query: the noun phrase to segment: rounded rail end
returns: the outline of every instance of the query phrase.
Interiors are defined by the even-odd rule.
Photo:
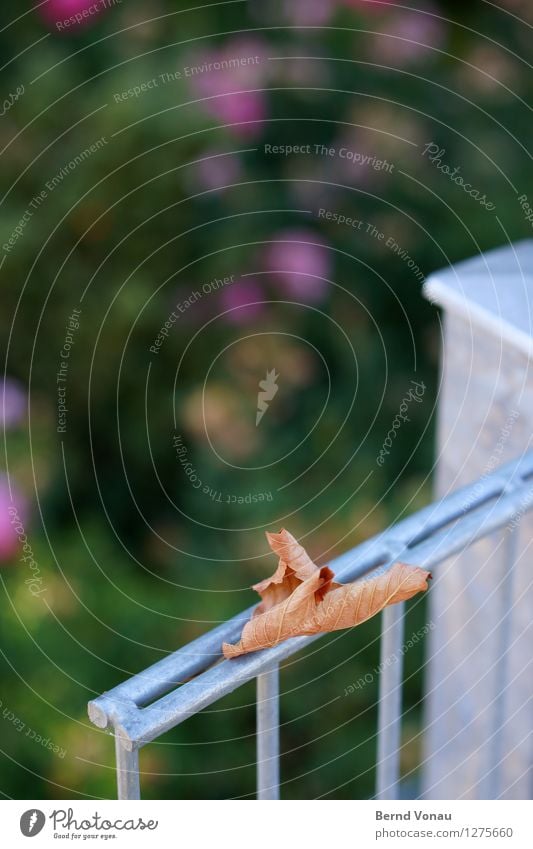
[[[88,702],[88,715],[91,722],[98,727],[104,729],[108,728],[109,720],[107,713],[103,707],[99,704],[98,700]]]

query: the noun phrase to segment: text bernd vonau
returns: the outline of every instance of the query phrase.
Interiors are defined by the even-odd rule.
[[[422,821],[452,821],[452,813],[433,813],[420,810],[416,810],[396,813],[387,813],[380,810],[376,810],[376,820],[383,820],[392,821],[396,820],[407,821],[413,820]]]

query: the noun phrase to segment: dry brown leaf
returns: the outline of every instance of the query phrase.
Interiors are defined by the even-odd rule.
[[[223,650],[225,658],[233,658],[242,654],[270,647],[292,637],[317,634],[348,628],[362,623],[389,605],[405,601],[428,587],[429,571],[396,562],[386,573],[373,578],[345,585],[333,584],[333,572],[327,567],[318,568],[307,556],[304,550],[288,532],[283,531],[278,535],[269,535],[269,543],[281,556],[280,563],[273,577],[257,585],[263,601],[243,630],[240,641],[235,645],[224,643]],[[293,554],[297,555],[295,563],[290,558]],[[277,604],[273,600],[281,595],[281,599]]]
[[[283,529],[278,533],[266,533],[267,539],[271,548],[280,558],[276,572],[270,577],[252,586],[263,599],[253,613],[254,617],[259,616],[286,599],[302,583],[319,571],[318,567],[311,559],[306,551],[288,531]],[[340,586],[339,584],[331,583],[330,589]]]

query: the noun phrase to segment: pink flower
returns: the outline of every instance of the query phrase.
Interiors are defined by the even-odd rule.
[[[443,21],[439,18],[437,9],[433,6],[426,6],[424,11],[395,11],[389,19],[383,29],[383,34],[377,34],[373,36],[373,55],[377,62],[390,61],[402,65],[407,65],[420,59],[431,57],[431,48],[441,48],[445,40],[446,30]]]
[[[238,182],[242,176],[242,169],[241,162],[237,154],[231,154],[223,155],[222,151],[212,149],[205,152],[201,160],[197,163],[194,174],[195,186],[205,191],[215,190]]]
[[[266,116],[265,100],[262,92],[242,92],[226,95],[212,104],[213,114],[223,122],[231,125],[234,133],[243,137],[254,137],[259,133]]]
[[[263,314],[265,306],[265,295],[261,284],[252,278],[245,278],[227,286],[221,291],[220,302],[223,310],[232,310],[223,316],[228,322],[238,324],[255,320]]]
[[[27,396],[22,386],[19,382],[7,377],[0,385],[0,421],[6,429],[14,427],[21,423],[24,419],[26,410]]]
[[[194,93],[199,99],[206,98],[202,103],[202,107],[222,123],[234,125],[231,129],[237,136],[252,137],[261,131],[266,115],[266,99],[262,89],[265,82],[267,59],[263,44],[252,39],[242,37],[233,39],[222,47],[196,57],[185,70],[185,75],[189,78]]]
[[[61,32],[69,30],[95,22],[102,11],[106,8],[106,4],[100,0],[48,0],[44,3],[35,3],[39,13],[48,23],[53,25]]]
[[[12,559],[17,552],[20,546],[19,536],[25,532],[24,527],[27,512],[25,503],[19,494],[14,491],[13,484],[11,487],[13,499],[10,494],[7,478],[5,474],[0,474],[0,563]]]
[[[320,237],[312,231],[300,229],[282,231],[276,235],[266,251],[265,262],[266,267],[272,274],[272,280],[276,286],[292,297],[312,302],[322,301],[328,290],[328,278],[331,272],[331,263],[327,247]]]
[[[387,2],[379,2],[379,0],[340,0],[340,5],[358,9],[362,11],[386,13],[391,5],[389,4],[396,2],[396,0],[387,0]]]
[[[295,26],[320,26],[325,24],[330,20],[334,13],[338,4],[338,0],[285,0],[283,7],[283,17]]]

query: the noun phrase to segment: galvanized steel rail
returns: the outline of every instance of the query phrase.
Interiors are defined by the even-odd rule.
[[[257,678],[257,794],[259,799],[279,799],[279,663],[321,636],[293,638],[273,648],[220,662],[222,642],[236,642],[253,608],[245,611],[90,702],[88,707],[89,717],[95,725],[115,735],[118,789],[119,799],[140,799],[139,762],[138,753],[140,748],[253,678]],[[533,451],[460,490],[437,503],[432,504],[337,558],[329,564],[340,582],[349,582],[386,571],[396,560],[430,569],[482,538],[516,520],[533,507]],[[398,798],[402,674],[403,604],[387,608],[382,615],[382,660],[394,655],[399,660],[383,667],[379,687],[377,780],[376,797],[382,799]],[[503,623],[501,639],[505,642],[508,638],[508,620]],[[499,771],[495,762],[495,781]],[[502,656],[507,647],[502,644]]]

